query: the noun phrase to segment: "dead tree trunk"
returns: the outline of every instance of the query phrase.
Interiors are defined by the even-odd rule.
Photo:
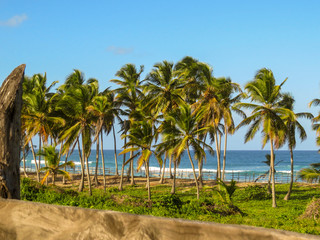
[[[3,83],[0,89],[0,198],[20,199],[20,155],[21,147],[20,149],[21,135],[21,119],[22,97],[22,83],[24,76],[25,65],[23,64],[13,70]]]

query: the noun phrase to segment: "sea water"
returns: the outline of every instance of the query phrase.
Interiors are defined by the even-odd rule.
[[[258,150],[254,151],[246,150],[228,150],[226,160],[226,180],[247,181],[254,181],[260,176],[267,173],[270,167],[263,161],[266,161],[266,154],[270,154],[270,152],[265,150]],[[275,159],[276,181],[281,182],[288,182],[290,179],[290,151],[280,150],[275,152]],[[320,162],[320,156],[317,151],[294,151],[294,176],[296,181],[300,181],[297,177],[297,173],[300,169],[308,167],[312,163]],[[216,179],[217,161],[216,155],[211,155],[207,152],[206,160],[203,164],[203,177],[206,179]],[[193,178],[193,173],[190,161],[187,154],[183,154],[181,160],[180,164],[177,169],[177,178]],[[114,150],[104,150],[105,166],[107,175],[111,175],[115,174],[115,163]],[[75,169],[67,169],[72,173],[79,173],[81,168],[78,151],[75,151],[69,156],[68,161],[74,161],[75,165]],[[150,171],[152,177],[160,177],[160,165],[153,155],[150,160]],[[92,150],[88,160],[91,173],[95,172],[96,158],[96,150]],[[28,171],[34,171],[35,165],[32,154],[28,154],[26,158],[26,166]],[[118,173],[120,174],[123,160],[123,155],[118,155]],[[135,169],[135,176],[145,176],[144,166],[142,166],[139,172]],[[169,159],[167,159],[166,164],[165,176],[169,178]],[[98,174],[102,174],[102,169],[101,156],[99,156]],[[193,155],[191,153],[196,170],[196,174],[198,175],[198,165]],[[267,176],[258,180],[261,182],[267,181]],[[134,158],[134,165],[136,169],[137,163],[137,158]],[[41,160],[41,167],[45,165],[44,160]],[[125,174],[127,174],[128,166],[125,166]],[[63,163],[65,159],[63,156],[60,163]],[[223,157],[221,153],[221,170]],[[126,159],[129,159],[129,154],[126,154]],[[121,153],[121,150],[117,150],[117,154]],[[21,167],[24,165],[21,161]]]

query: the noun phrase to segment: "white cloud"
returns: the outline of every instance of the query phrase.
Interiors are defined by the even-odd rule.
[[[14,27],[17,26],[29,18],[28,17],[26,14],[22,14],[20,15],[16,15],[7,20],[3,21],[0,21],[0,26]]]
[[[129,54],[133,52],[133,48],[128,48],[113,46],[109,46],[107,49],[107,51],[112,53],[116,55],[124,55]]]

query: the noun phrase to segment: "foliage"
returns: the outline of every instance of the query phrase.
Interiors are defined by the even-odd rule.
[[[240,191],[239,190],[235,196],[235,200],[236,199],[240,201],[259,200],[264,200],[271,199],[271,194],[269,193],[268,192],[266,188],[261,186],[256,185],[254,186],[249,186]]]
[[[298,173],[298,177],[312,183],[313,182],[317,182],[317,180],[320,184],[320,163],[313,163],[312,165],[311,163],[309,168],[305,168],[301,169]]]
[[[301,217],[302,218],[313,219],[318,222],[320,219],[320,198],[313,198],[309,204],[308,204],[306,209],[304,213]]]
[[[232,199],[233,195],[237,188],[236,185],[236,181],[232,180],[231,179],[230,185],[228,185],[224,182],[222,180],[218,179],[217,182],[218,186],[218,190],[216,190],[221,199],[224,203],[230,204],[232,203]]]
[[[193,197],[196,188],[192,188],[187,191],[182,190],[183,186],[178,188],[176,195],[169,195],[170,190],[170,186],[163,186],[151,187],[154,194],[154,201],[152,207],[146,205],[147,194],[145,190],[145,186],[125,186],[123,191],[118,191],[111,187],[105,194],[102,189],[95,189],[90,197],[87,192],[77,192],[72,189],[63,189],[56,186],[43,186],[27,178],[23,178],[21,182],[21,199],[46,203],[89,208],[113,210],[130,213],[180,218],[194,220],[220,222],[218,223],[240,224],[279,229],[314,234],[320,234],[320,226],[315,220],[306,218],[300,218],[306,207],[313,197],[320,198],[320,192],[318,188],[313,186],[309,187],[299,186],[295,185],[291,200],[287,201],[282,200],[288,188],[287,184],[277,185],[278,195],[278,202],[279,208],[276,209],[270,208],[268,198],[259,198],[258,194],[267,191],[263,188],[254,187],[240,188],[234,193],[233,202],[237,207],[226,204],[222,204],[215,200],[215,196],[216,192],[208,191],[208,188],[202,188],[201,199],[197,200]]]

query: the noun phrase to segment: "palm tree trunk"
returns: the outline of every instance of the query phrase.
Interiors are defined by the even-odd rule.
[[[68,151],[65,158],[65,162],[66,164],[68,159],[69,153],[69,149]],[[66,178],[67,177],[63,176],[63,184],[66,184]],[[66,165],[64,168],[64,171],[66,171]],[[62,145],[61,148],[62,150]],[[59,156],[61,156],[60,154]]]
[[[164,183],[164,177],[165,173],[166,163],[167,156],[165,156],[163,163],[163,169],[162,167],[161,177],[159,183],[162,184]]]
[[[271,135],[270,137],[270,146],[271,156],[270,163],[272,175],[272,207],[277,207],[276,201],[275,184],[275,173],[274,162],[274,158],[273,141]]]
[[[77,138],[78,146],[79,156],[81,168],[81,178],[78,191],[81,192],[83,191],[84,185],[84,174],[85,176],[84,171],[85,171],[84,168],[84,161],[82,157],[83,154],[82,153],[80,147],[79,138]]]
[[[126,154],[123,154],[123,161],[121,171],[121,175],[119,187],[119,191],[122,191],[123,189],[123,183],[124,171],[124,167],[126,166],[124,166],[126,159]],[[126,145],[127,140],[126,136],[124,140],[124,145]]]
[[[197,190],[197,199],[199,199],[199,187],[196,174],[195,169],[192,158],[191,157],[189,147],[187,144],[187,150],[189,159],[192,166],[193,173],[194,177]]]
[[[38,154],[41,150],[42,145],[41,147],[42,144],[40,143],[42,143],[41,138],[41,134],[39,134],[39,147]],[[38,160],[38,164],[40,170],[41,167],[41,156],[39,155]],[[41,174],[39,171],[39,180],[41,178]]]
[[[27,173],[26,173],[25,158],[25,148],[24,146],[22,150],[24,151],[22,151],[23,155],[23,166],[24,176],[27,177],[28,177]]]
[[[133,158],[130,162],[130,166],[131,178],[131,184],[130,182],[131,186],[135,185],[134,176],[134,163]],[[134,157],[133,156],[133,151],[131,151],[130,154],[130,158]]]
[[[97,187],[99,184],[98,177],[98,173],[99,157],[99,149],[100,151],[99,137],[97,137],[96,144],[96,158],[95,173],[94,178],[95,186]]]
[[[101,140],[101,149],[100,147],[101,153],[102,162],[103,176],[103,181],[104,191],[106,191],[106,183],[105,168],[105,162],[103,148],[103,135],[102,130],[100,134]]]
[[[176,182],[176,174],[177,160],[175,160],[173,161],[174,165],[173,177],[172,186],[171,194],[175,194]]]
[[[216,179],[220,179],[221,177],[221,169],[220,154],[220,150],[218,140],[218,136],[216,131],[215,133],[215,142],[216,146],[217,162],[217,168]]]
[[[149,168],[149,160],[148,160],[145,165],[146,169],[147,181],[148,197],[148,200],[150,204],[151,202],[151,196],[150,183]]]
[[[89,189],[89,194],[91,197],[92,193],[91,182],[90,175],[89,166],[87,153],[85,151],[84,136],[84,134],[82,134],[82,148],[83,158],[86,164],[87,176],[88,185]]]
[[[114,149],[115,163],[115,174],[116,176],[120,175],[118,174],[118,170],[117,155],[116,142],[115,129],[113,124],[113,130],[114,144]]]
[[[52,184],[55,185],[55,174],[53,172],[52,177]]]
[[[32,138],[30,141],[31,145],[31,149],[35,164],[36,171],[37,177],[37,181],[40,182],[39,168],[37,163],[36,156],[34,150]]]
[[[202,173],[203,160],[202,156],[201,158],[198,162],[198,171],[199,173],[198,180],[200,188],[204,187],[203,186]]]
[[[271,167],[270,165],[269,170],[268,179],[267,190],[270,195],[272,193],[271,186],[271,180],[272,172]]]
[[[169,159],[169,175],[171,180],[173,178],[172,173],[172,168],[171,170],[172,164],[172,157],[170,154]]]
[[[293,154],[293,150],[291,146],[290,147],[290,156],[291,164],[290,183],[289,189],[285,197],[284,196],[284,200],[288,200],[290,199],[291,191],[292,193],[293,181],[293,175],[294,169]]]
[[[226,122],[225,125],[225,131],[224,129],[225,133],[224,146],[223,160],[223,164],[222,177],[223,182],[225,179],[225,174],[226,158],[227,142],[228,128],[227,130]]]

